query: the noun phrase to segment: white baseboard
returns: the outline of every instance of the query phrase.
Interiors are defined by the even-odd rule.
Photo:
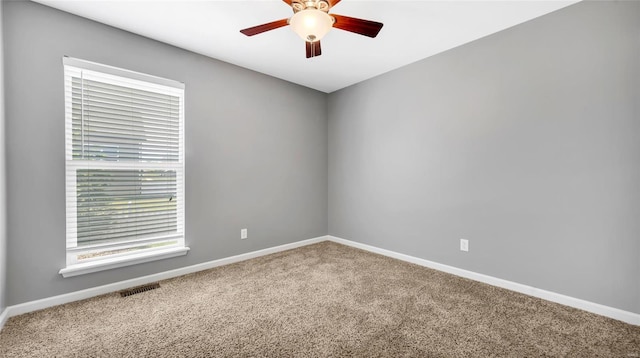
[[[28,302],[7,307],[0,316],[0,330],[8,318],[22,314],[55,306],[85,299],[133,287],[188,274],[251,259],[328,240],[326,236],[319,237],[251,252],[194,265],[159,273],[91,288],[51,297]]]
[[[462,277],[492,285],[564,305],[622,321],[634,325],[640,325],[640,314],[635,313],[564,295],[548,291],[506,280],[470,271],[403,254],[348,240],[332,236],[327,236],[328,240],[367,251],[398,259],[404,261]]]
[[[0,331],[8,319],[9,317],[9,312],[8,308],[5,308],[0,314]]]

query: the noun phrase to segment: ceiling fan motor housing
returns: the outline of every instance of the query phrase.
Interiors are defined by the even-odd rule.
[[[321,11],[328,12],[330,8],[329,3],[325,0],[292,0],[291,3],[294,13],[307,9],[316,9]]]

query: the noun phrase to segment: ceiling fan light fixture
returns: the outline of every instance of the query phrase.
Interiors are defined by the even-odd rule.
[[[304,41],[313,42],[318,41],[327,34],[332,27],[334,21],[332,17],[325,12],[314,8],[309,8],[297,12],[289,19],[289,24],[294,32],[300,36]]]

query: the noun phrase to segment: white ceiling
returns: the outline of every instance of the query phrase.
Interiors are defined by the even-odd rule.
[[[382,22],[384,25],[377,38],[373,39],[336,29],[331,30],[322,40],[322,56],[305,59],[304,43],[288,26],[251,37],[243,36],[238,30],[260,24],[290,17],[292,13],[291,7],[281,0],[242,1],[182,0],[167,1],[153,0],[34,0],[40,3],[198,53],[321,91],[329,93],[367,79],[551,12],[579,1],[572,0],[432,1],[378,1],[344,0],[331,9],[332,13]]]

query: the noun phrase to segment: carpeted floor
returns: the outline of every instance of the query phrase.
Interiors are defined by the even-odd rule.
[[[550,357],[640,357],[640,328],[596,315],[334,243],[325,242],[160,282],[161,288],[123,298],[115,293],[11,318],[0,334],[0,357]]]

